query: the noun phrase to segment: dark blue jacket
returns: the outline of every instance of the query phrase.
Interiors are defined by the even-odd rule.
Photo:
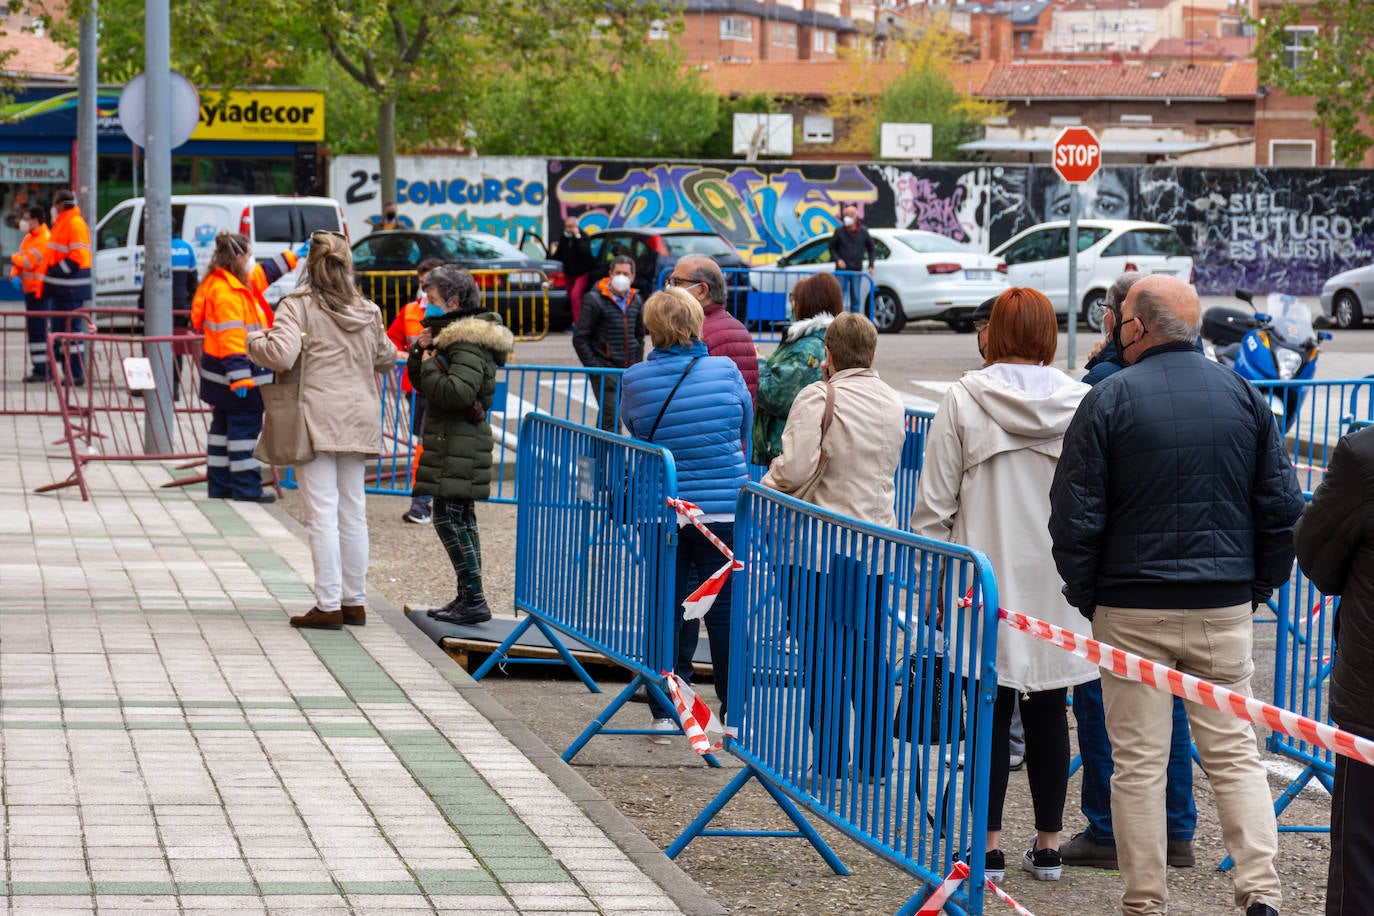
[[[651,441],[670,450],[675,462],[679,496],[700,506],[707,515],[733,516],[738,492],[747,480],[745,453],[752,429],[752,400],[740,372],[731,358],[708,356],[705,344],[695,340],[692,345],[653,349],[646,360],[627,368],[621,383],[621,419],[635,438],[646,439],[661,408],[693,358],[697,358],[689,376],[677,389]]]
[[[1087,371],[1081,381],[1090,386],[1094,386],[1127,366],[1127,363],[1118,356],[1114,345],[1109,339],[1100,351],[1088,361],[1085,367]]]
[[[1172,343],[1151,348],[1135,363],[1094,387],[1085,397],[1067,431],[1050,494],[1053,554],[1068,600],[1090,619],[1098,604],[1149,608],[1222,607],[1263,601],[1290,577],[1294,555],[1291,527],[1303,509],[1303,498],[1274,418],[1259,391],[1233,371],[1208,360],[1190,344]]]

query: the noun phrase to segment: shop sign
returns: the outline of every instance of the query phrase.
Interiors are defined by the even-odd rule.
[[[273,90],[233,90],[226,97],[217,90],[208,89],[201,93],[200,118],[191,140],[285,141],[298,142],[321,142],[324,138],[324,96],[322,92]]]
[[[0,181],[9,182],[25,182],[70,184],[70,157],[62,155],[22,154],[0,154]]]

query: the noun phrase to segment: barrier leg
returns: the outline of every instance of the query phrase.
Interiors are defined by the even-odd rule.
[[[572,655],[555,632],[533,616],[527,616],[482,664],[472,676],[475,681],[479,681],[497,665],[507,658],[510,649],[531,625],[536,625],[560,656],[592,693],[601,693],[600,688],[577,660]]]
[[[837,875],[848,876],[849,870],[809,822],[790,798],[757,774],[752,767],[746,766],[712,801],[664,852],[671,859],[675,859],[697,836],[770,837],[806,838]],[[794,831],[722,829],[709,831],[708,825],[738,793],[751,778],[756,778],[798,829]]]

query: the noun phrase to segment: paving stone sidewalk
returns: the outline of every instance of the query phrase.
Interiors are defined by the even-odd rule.
[[[368,626],[337,631],[294,631],[285,617],[311,606],[309,552],[285,516],[270,507],[205,499],[202,488],[158,489],[171,475],[163,465],[106,465],[90,470],[94,499],[83,503],[74,489],[47,496],[31,492],[69,470],[54,418],[0,417],[0,463],[11,470],[0,485],[0,807],[3,818],[3,899],[9,912],[190,913],[666,913],[719,911],[706,896],[562,764],[499,714],[481,689],[393,611],[370,614]]]

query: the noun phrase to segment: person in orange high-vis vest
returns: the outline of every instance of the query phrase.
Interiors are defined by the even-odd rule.
[[[26,311],[32,314],[26,319],[26,333],[32,372],[23,380],[30,383],[47,381],[49,377],[47,354],[47,319],[38,313],[46,311],[42,294],[43,282],[43,262],[50,233],[46,223],[44,207],[34,204],[26,207],[18,227],[26,233],[19,250],[11,256],[12,265],[11,278],[23,292]]]
[[[247,332],[270,327],[272,314],[260,291],[268,285],[253,277],[261,270],[254,267],[248,238],[240,234],[222,233],[217,236],[209,274],[200,285],[192,302],[191,327],[203,334],[200,397],[213,408],[207,443],[207,485],[209,497],[271,503],[275,497],[262,489],[260,467],[253,453],[262,427],[263,403],[257,386],[273,381],[273,372],[250,362],[246,350]]]
[[[387,330],[387,336],[397,348],[401,359],[408,358],[409,351],[424,329],[421,324],[427,305],[424,289],[425,279],[433,269],[443,265],[443,261],[432,258],[424,261],[417,267],[418,295],[416,300],[403,306]],[[411,464],[411,481],[413,486],[415,469],[423,452],[422,440],[426,403],[422,395],[415,391],[407,374],[401,371],[401,392],[411,395],[412,413],[411,432],[414,445]],[[413,495],[411,505],[402,517],[403,521],[413,524],[429,524],[432,516],[432,496]]]
[[[54,193],[51,211],[53,221],[42,265],[44,279],[42,287],[48,310],[55,313],[70,312],[90,304],[92,297],[91,275],[92,257],[89,228],[71,190],[63,188]],[[79,345],[54,355],[76,386],[84,384],[83,350]],[[56,316],[49,318],[49,332],[66,331],[81,333],[85,330],[82,319]]]

